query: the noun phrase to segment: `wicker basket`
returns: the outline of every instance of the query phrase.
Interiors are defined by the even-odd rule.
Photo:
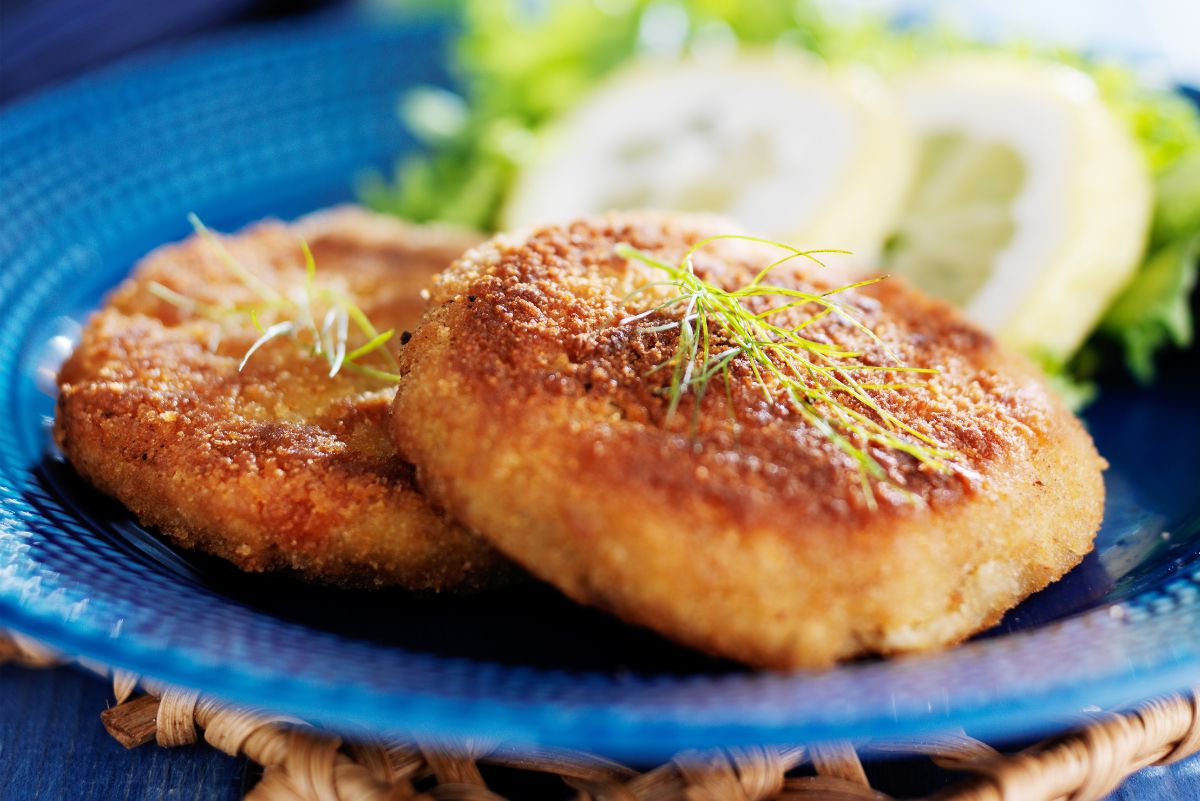
[[[559,776],[582,801],[888,801],[893,797],[872,789],[855,749],[847,743],[680,753],[668,762],[645,773],[589,753],[552,750],[514,750],[492,741],[345,742],[298,719],[225,704],[201,693],[165,686],[79,659],[81,666],[112,678],[117,704],[101,713],[101,721],[112,736],[128,749],[153,741],[164,748],[204,741],[227,754],[243,755],[263,767],[263,778],[246,797],[248,801],[390,801],[394,799],[439,799],[443,801],[504,801],[486,786],[481,764]],[[970,775],[933,796],[930,801],[1096,801],[1114,790],[1129,776],[1147,766],[1169,764],[1200,751],[1200,689],[1152,701],[1131,711],[1100,714],[1093,723],[1008,755],[963,734],[919,741],[873,743],[872,748],[928,757],[942,769]],[[51,667],[65,660],[37,643],[12,633],[0,636],[0,659],[32,667]]]

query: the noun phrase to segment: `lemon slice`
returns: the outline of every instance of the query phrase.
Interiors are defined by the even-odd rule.
[[[833,71],[817,61],[793,54],[743,56],[718,64],[696,62],[644,63],[622,70],[562,118],[550,125],[537,154],[519,176],[503,215],[505,226],[516,227],[612,209],[648,208],[716,212],[730,216],[759,233],[805,247],[852,249],[863,261],[875,259],[908,188],[916,145],[894,96],[869,72]]]
[[[1024,60],[980,56],[933,63],[899,80],[900,99],[921,140],[914,184],[887,252],[888,269],[909,276],[919,287],[960,304],[969,316],[1010,344],[1049,363],[1061,362],[1076,350],[1140,262],[1152,204],[1150,177],[1132,136],[1105,105],[1090,77],[1067,67]]]

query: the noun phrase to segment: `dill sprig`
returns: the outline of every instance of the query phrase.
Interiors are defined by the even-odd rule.
[[[920,387],[918,382],[878,383],[860,380],[858,373],[887,372],[922,374],[938,373],[937,369],[908,366],[836,296],[877,282],[884,277],[868,279],[822,292],[810,292],[766,282],[774,269],[800,258],[823,268],[820,255],[846,251],[802,249],[751,236],[723,235],[705,238],[692,246],[678,264],[669,264],[628,245],[618,246],[618,253],[664,273],[667,279],[639,286],[626,298],[661,287],[676,289],[673,297],[619,321],[623,326],[667,313],[667,322],[641,326],[644,333],[678,330],[678,341],[673,355],[650,371],[669,370],[668,418],[675,414],[685,394],[691,392],[697,412],[713,378],[722,378],[732,418],[731,366],[740,359],[769,404],[782,394],[790,407],[858,465],[864,496],[871,508],[876,507],[870,479],[891,480],[870,449],[874,447],[902,452],[940,472],[948,471],[957,454],[895,416],[871,394],[875,391]],[[696,275],[692,259],[698,251],[722,239],[748,241],[780,249],[783,255],[760,270],[747,285],[729,291]],[[862,353],[805,336],[806,329],[831,315],[842,319],[882,350],[891,364],[872,365],[861,362]],[[762,304],[772,297],[780,302],[757,312],[748,303]]]
[[[310,247],[302,237],[299,241],[305,264],[305,276],[302,284],[283,288],[273,287],[236,259],[219,239],[192,213],[187,217],[198,236],[206,243],[237,279],[258,297],[252,304],[222,306],[206,304],[181,294],[157,282],[148,284],[149,291],[158,298],[181,309],[219,321],[234,317],[248,319],[261,334],[242,356],[238,369],[241,373],[256,352],[275,339],[289,338],[311,356],[326,361],[330,379],[345,369],[391,383],[400,381],[398,362],[385,345],[394,335],[394,329],[379,331],[360,307],[346,294],[332,287],[320,285],[316,280],[316,262]],[[388,369],[380,369],[361,362],[375,352],[380,354]],[[352,328],[366,341],[352,348],[350,343]],[[264,327],[258,318],[269,315],[280,320]]]

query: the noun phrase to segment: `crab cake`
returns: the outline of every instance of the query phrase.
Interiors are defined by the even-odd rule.
[[[1102,514],[1104,464],[1082,426],[1045,387],[1034,368],[945,305],[893,278],[836,295],[849,312],[877,334],[878,343],[838,313],[820,317],[803,331],[813,340],[861,352],[858,364],[938,368],[936,373],[867,372],[880,388],[866,390],[878,408],[954,454],[939,461],[922,460],[893,448],[870,448],[885,477],[865,480],[858,461],[783,395],[778,384],[758,380],[745,354],[732,358],[728,383],[716,379],[700,401],[689,390],[671,415],[671,369],[654,370],[677,351],[682,306],[628,319],[657,305],[673,289],[630,292],[667,276],[629,256],[624,244],[671,265],[703,237],[730,232],[729,224],[698,218],[625,213],[496,238],[469,252],[433,282],[430,307],[400,355],[402,379],[395,404],[393,435],[431,498],[533,573],[571,596],[700,649],[751,664],[781,669],[820,668],[862,654],[916,651],[951,644],[997,622],[1009,607],[1068,572],[1089,551]],[[779,254],[745,242],[715,242],[694,254],[695,274],[727,289],[742,287]],[[770,281],[816,294],[840,285],[815,268],[791,270],[785,266]],[[798,306],[774,320],[798,325],[820,306]],[[720,327],[710,324],[713,353],[723,352]]]
[[[289,570],[321,582],[368,587],[391,585],[423,590],[480,587],[502,578],[510,568],[489,545],[429,506],[416,487],[411,466],[397,455],[387,432],[394,384],[343,368],[331,379],[329,363],[304,351],[296,341],[271,341],[255,352],[239,373],[239,363],[261,333],[245,315],[213,311],[261,303],[251,280],[240,278],[215,245],[196,236],[148,255],[85,326],[79,346],[62,369],[54,436],[68,459],[84,477],[181,545],[213,553],[248,571]],[[228,252],[264,285],[286,292],[305,286],[306,274],[300,239],[305,237],[315,255],[317,284],[336,288],[353,299],[379,329],[410,327],[420,315],[424,284],[478,238],[466,233],[407,225],[351,207],[313,215],[292,225],[267,221],[221,241]],[[275,323],[271,308],[263,309],[259,325]]]

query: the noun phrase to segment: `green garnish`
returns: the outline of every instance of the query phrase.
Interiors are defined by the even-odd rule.
[[[273,340],[286,337],[311,356],[323,359],[328,365],[330,379],[345,369],[391,383],[399,382],[398,361],[384,346],[394,334],[394,328],[379,332],[360,307],[348,296],[334,288],[317,284],[315,259],[306,241],[300,238],[300,246],[305,262],[305,279],[302,285],[278,288],[271,286],[238,261],[217,237],[192,213],[187,216],[197,234],[218,256],[236,278],[259,297],[257,304],[221,306],[202,303],[155,282],[148,284],[150,293],[173,306],[220,322],[232,318],[246,318],[262,334],[244,353],[238,368],[241,373],[256,352]],[[362,359],[377,352],[381,355],[388,369],[384,370],[361,363]],[[350,348],[351,324],[366,341]],[[268,315],[285,318],[265,327],[260,322],[260,316]]]
[[[865,14],[853,20],[835,19],[810,0],[767,0],[743,4],[728,0],[627,0],[603,3],[578,0],[539,4],[516,0],[456,0],[436,7],[455,14],[458,31],[453,57],[460,95],[435,86],[417,89],[402,102],[402,116],[423,147],[400,162],[391,181],[378,176],[362,185],[361,197],[371,207],[417,221],[442,220],[493,230],[511,186],[533,152],[547,123],[569,110],[621,65],[638,58],[703,57],[711,45],[807,51],[833,64],[864,63],[890,75],[927,58],[960,52],[992,50],[1063,61],[1091,74],[1107,103],[1135,136],[1159,188],[1154,230],[1141,266],[1122,296],[1077,357],[1043,365],[1057,381],[1084,398],[1101,339],[1121,344],[1129,371],[1145,380],[1153,375],[1155,353],[1166,346],[1187,347],[1193,338],[1189,295],[1196,281],[1197,263],[1193,243],[1200,234],[1200,224],[1188,211],[1197,207],[1194,154],[1200,150],[1200,118],[1188,99],[1174,92],[1148,87],[1130,68],[1015,41],[1000,46],[975,42],[945,26],[896,26],[882,14]]]
[[[1168,344],[1181,349],[1191,346],[1194,334],[1190,300],[1200,271],[1200,135],[1196,135],[1195,150],[1175,161],[1158,179],[1156,211],[1146,259],[1133,279],[1101,320],[1100,332],[1122,346],[1127,367],[1140,382],[1150,382],[1155,374],[1155,354]]]
[[[713,378],[722,377],[732,417],[731,366],[740,359],[769,404],[781,396],[800,417],[856,462],[868,507],[876,507],[870,479],[892,480],[871,452],[872,446],[902,452],[940,472],[949,471],[957,454],[899,419],[876,401],[871,391],[916,388],[923,384],[900,382],[878,383],[862,382],[855,373],[877,371],[932,374],[939,370],[907,366],[847,307],[836,300],[838,294],[883,280],[877,277],[818,293],[765,283],[773,269],[798,258],[823,266],[818,255],[845,251],[799,249],[755,237],[724,235],[705,238],[691,247],[678,264],[668,264],[626,244],[618,247],[618,254],[664,272],[667,280],[647,283],[635,289],[629,297],[664,286],[678,290],[673,297],[619,321],[624,326],[669,312],[667,321],[640,327],[645,334],[678,329],[678,343],[672,356],[650,371],[670,370],[668,419],[676,413],[685,394],[691,392],[697,412]],[[693,255],[718,240],[754,241],[781,249],[786,254],[766,266],[745,286],[729,291],[700,277],[693,268]],[[840,317],[881,348],[892,364],[874,365],[860,362],[861,353],[804,336],[806,328],[831,314]],[[757,312],[746,305],[751,299],[779,298],[780,303]],[[807,313],[796,323],[795,316]]]

